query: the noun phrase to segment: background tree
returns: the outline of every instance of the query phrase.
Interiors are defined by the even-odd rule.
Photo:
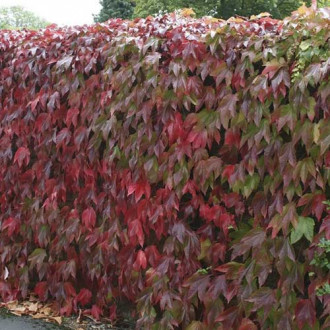
[[[154,15],[161,11],[166,11],[170,12],[175,9],[184,8],[192,8],[199,17],[207,15],[226,19],[237,14],[238,15],[249,17],[249,16],[258,14],[262,12],[268,12],[275,18],[283,18],[290,15],[291,13],[302,5],[302,1],[298,0],[189,0],[136,0],[136,6],[134,12],[134,17],[145,17],[149,15]],[[318,0],[319,7],[320,6],[324,5],[327,0]],[[310,6],[312,0],[306,0],[306,5]]]
[[[36,29],[43,28],[50,24],[50,23],[34,14],[34,13],[27,10],[20,6],[13,6],[9,7],[0,7],[0,29],[23,29],[21,28]]]
[[[143,1],[137,0],[136,2],[136,6],[134,10],[134,17],[145,17],[149,15],[154,15],[160,13],[158,12],[167,11],[173,11],[170,9],[174,9],[174,7],[172,1],[168,0],[147,0]]]
[[[111,18],[119,18],[128,19],[132,18],[133,13],[135,5],[135,1],[131,0],[100,0],[100,3],[102,7],[99,14],[98,15],[94,15],[94,21],[97,22],[103,22]]]

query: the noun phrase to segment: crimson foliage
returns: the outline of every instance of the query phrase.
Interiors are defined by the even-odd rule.
[[[0,31],[0,275],[0,294],[3,300],[25,299],[32,290],[43,300],[55,300],[60,313],[68,315],[83,307],[96,318],[102,315],[116,317],[116,305],[126,299],[137,304],[138,326],[160,329],[184,328],[191,329],[296,329],[329,327],[330,296],[316,297],[315,290],[327,281],[327,273],[310,265],[320,237],[330,238],[330,218],[323,203],[329,194],[330,166],[329,84],[328,9],[315,12],[302,8],[282,22],[263,16],[246,21],[239,19],[224,21],[207,18],[195,19],[176,14],[131,21],[114,20],[90,26],[62,28],[51,26],[41,31]]]

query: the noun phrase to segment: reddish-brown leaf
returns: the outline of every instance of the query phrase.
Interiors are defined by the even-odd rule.
[[[299,329],[302,329],[307,323],[311,328],[312,326],[312,329],[316,322],[316,313],[315,308],[312,303],[309,299],[301,299],[297,304],[295,310],[295,315]]]

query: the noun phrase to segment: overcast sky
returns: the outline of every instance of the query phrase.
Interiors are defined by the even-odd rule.
[[[92,14],[97,14],[100,9],[99,0],[0,0],[0,7],[19,5],[52,23],[55,23],[59,25],[76,25],[89,24],[93,23],[93,18]]]

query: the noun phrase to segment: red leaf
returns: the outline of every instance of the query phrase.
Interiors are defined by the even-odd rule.
[[[101,315],[102,315],[102,311],[100,307],[94,304],[91,309],[91,313],[94,318],[94,319],[99,320]]]
[[[224,329],[231,329],[235,328],[234,326],[239,320],[238,316],[239,312],[238,307],[234,306],[227,309],[219,315],[215,321],[218,322],[222,322],[222,324],[224,327]]]
[[[318,194],[314,196],[312,202],[312,209],[313,213],[316,217],[319,222],[325,209],[326,206],[322,203],[326,200],[326,198],[324,194]]]
[[[88,289],[81,289],[79,293],[76,298],[76,301],[82,305],[83,306],[87,305],[91,300],[92,294]]]
[[[197,293],[199,300],[203,301],[205,298],[205,293],[210,283],[210,277],[208,276],[198,276],[197,278],[193,278],[186,284],[189,285],[188,295],[188,299],[192,299],[195,294]]]
[[[140,181],[139,182],[133,183],[128,186],[128,190],[127,195],[129,196],[135,193],[135,201],[138,202],[141,198],[143,193],[148,200],[150,198],[151,190],[150,184],[148,182],[144,182]]]
[[[4,281],[0,281],[0,294],[3,298],[4,295],[6,295],[10,294],[11,290],[9,285],[8,283]]]
[[[269,73],[269,78],[272,79],[272,78],[278,70],[281,67],[278,65],[268,65],[270,66],[266,66],[264,70],[262,72],[263,75],[265,75]]]
[[[239,150],[240,144],[240,134],[238,130],[234,129],[228,129],[225,134],[225,143],[223,144],[231,146],[236,146]]]
[[[156,246],[154,245],[150,245],[152,246],[148,246],[145,250],[146,257],[151,266],[154,267],[156,266],[161,257],[158,251]]]
[[[35,123],[35,125],[37,129],[38,132],[42,132],[48,129],[51,123],[51,118],[50,114],[46,113],[41,113],[38,117]]]
[[[20,147],[16,152],[14,158],[14,163],[18,162],[19,167],[22,167],[23,163],[24,164],[27,166],[30,160],[30,151],[25,147]]]
[[[96,223],[96,214],[93,208],[92,207],[88,207],[90,208],[85,209],[82,214],[82,219],[83,223],[86,227],[88,229],[91,231],[94,227]]]
[[[324,231],[325,235],[325,238],[328,240],[330,240],[330,215],[326,216],[322,222],[321,226],[320,227],[319,233],[320,231],[320,233]]]
[[[238,102],[238,98],[237,94],[226,94],[221,100],[218,110],[220,113],[221,123],[227,130],[228,126],[229,119],[235,117],[236,113],[236,103]]]
[[[244,265],[240,263],[234,262],[228,262],[228,263],[221,265],[215,268],[214,270],[221,272],[226,274],[226,279],[232,280],[237,279],[238,279],[244,269]]]
[[[10,217],[4,221],[2,225],[2,230],[8,229],[8,236],[11,237],[15,231],[17,231],[19,228],[19,221],[17,219]]]
[[[147,261],[146,256],[144,252],[145,251],[139,250],[137,254],[136,260],[133,265],[134,270],[139,271],[141,268],[144,269],[147,267]]]
[[[253,293],[250,298],[246,299],[248,302],[252,302],[254,304],[253,309],[255,311],[260,309],[263,308],[265,313],[265,318],[269,312],[272,307],[276,301],[274,291],[269,288],[263,287],[253,292]]]
[[[245,253],[251,248],[257,249],[265,241],[266,237],[266,233],[263,229],[259,228],[256,228],[251,230],[242,237],[237,243],[233,245],[232,250],[233,248],[232,259],[233,259],[238,256],[242,255]]]
[[[324,160],[325,158],[325,167],[330,168],[330,151],[328,151],[325,155]]]
[[[48,287],[47,282],[45,281],[41,282],[39,282],[35,287],[34,291],[38,296],[41,300],[45,300],[46,299],[46,295]]]
[[[73,286],[71,282],[65,282],[64,285],[64,289],[67,297],[71,297],[69,296],[75,297],[76,295],[76,291]]]
[[[161,310],[165,310],[166,307],[168,307],[168,309],[172,309],[173,306],[172,301],[172,300],[170,292],[164,292],[161,297],[160,302],[160,306]]]
[[[133,183],[129,185],[128,188],[127,196],[129,196],[135,192],[136,188],[136,184]]]
[[[227,291],[227,284],[226,280],[225,275],[219,275],[215,277],[211,283],[207,292],[207,294],[211,299],[215,300],[220,296],[218,295],[222,294],[224,295]]]
[[[138,219],[134,219],[136,220],[131,221],[128,225],[129,230],[128,231],[129,237],[133,238],[136,237],[137,237],[139,242],[142,247],[144,243],[144,235],[141,223]]]
[[[112,305],[110,308],[109,313],[109,317],[111,321],[114,321],[117,317],[117,307],[116,305]]]
[[[295,314],[299,329],[303,328],[305,324],[309,324],[313,329],[313,327],[316,321],[316,313],[311,301],[308,299],[301,299],[297,304],[295,310]]]
[[[72,304],[72,299],[66,299],[65,302],[64,306],[60,309],[60,314],[63,315],[70,316],[72,312],[73,307]]]
[[[227,180],[229,179],[234,172],[235,170],[235,165],[229,165],[225,166],[222,172],[222,177],[227,178]]]
[[[56,145],[58,148],[62,146],[63,145],[68,145],[70,141],[71,137],[71,133],[68,128],[64,128],[57,134],[56,139]]]
[[[82,143],[85,138],[87,134],[87,129],[84,127],[78,127],[80,128],[76,129],[74,136],[74,143],[77,149],[80,150],[81,143]]]
[[[69,277],[70,274],[73,278],[76,278],[76,263],[74,259],[72,259],[67,262],[66,262],[65,266],[64,270],[65,268],[65,276]]]
[[[65,120],[67,127],[69,127],[72,123],[75,128],[77,125],[77,118],[79,114],[79,109],[75,108],[72,108],[68,110],[66,118],[66,122]]]

